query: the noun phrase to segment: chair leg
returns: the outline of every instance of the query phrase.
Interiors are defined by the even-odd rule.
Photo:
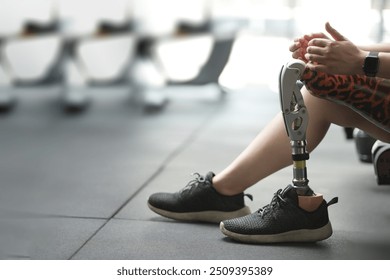
[[[354,128],[350,127],[344,127],[344,131],[346,138],[346,139],[350,140],[353,139],[353,134]]]
[[[353,135],[355,142],[356,148],[358,155],[359,158],[361,162],[370,163],[372,163],[372,156],[371,151],[373,146],[377,139],[374,138],[370,136],[365,132],[359,129],[355,129]]]

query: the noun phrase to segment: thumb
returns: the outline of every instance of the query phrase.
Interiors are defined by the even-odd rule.
[[[325,25],[326,31],[337,41],[344,41],[348,40],[347,38],[342,35],[335,29],[331,26],[329,22],[328,21]]]

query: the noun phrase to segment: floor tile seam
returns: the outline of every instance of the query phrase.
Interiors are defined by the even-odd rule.
[[[25,212],[9,212],[7,217],[14,220],[23,219],[29,220],[50,219],[60,218],[75,219],[80,219],[99,220],[106,220],[110,218],[108,217],[89,216],[75,215],[54,214],[43,213]]]
[[[192,226],[192,225],[208,227],[213,227],[217,229],[219,229],[219,223],[196,222],[177,221],[166,219],[168,220],[149,220],[145,219],[125,218],[114,218],[109,221],[122,222],[134,222],[147,223],[156,224],[167,225],[169,226],[174,224],[175,225],[184,225]]]
[[[75,219],[92,220],[100,220],[102,221],[110,219],[107,217],[100,217],[86,216],[68,215],[44,215],[40,217],[44,218],[42,219],[47,218],[51,218],[68,219]]]
[[[167,218],[166,220],[158,220],[146,219],[128,218],[119,217],[115,217],[110,220],[112,221],[131,221],[142,222],[159,223],[163,223],[168,224],[166,223],[180,224],[184,224],[195,225],[193,224],[202,225],[214,225],[218,226],[218,223],[197,222],[193,222],[179,221],[171,220]]]
[[[68,259],[71,260],[90,242],[111,220],[133,199],[144,189],[156,178],[160,175],[169,163],[187,148],[190,144],[194,142],[199,135],[199,133],[206,125],[210,124],[210,121],[218,114],[220,110],[212,110],[196,128],[192,131],[188,137],[171,152],[152,175],[126,200],[121,204],[117,210],[115,210],[111,216],[105,220],[105,222],[93,233],[91,235]]]
[[[110,220],[106,220],[103,224],[98,227],[80,246],[74,253],[72,253],[68,259],[68,260],[72,260],[77,253],[99,232],[101,232],[99,231],[105,227],[105,226],[109,221]]]

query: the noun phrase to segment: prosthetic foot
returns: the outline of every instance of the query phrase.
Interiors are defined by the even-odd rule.
[[[293,178],[292,182],[299,196],[312,196],[314,193],[309,186],[307,176],[306,162],[309,158],[309,155],[306,149],[306,132],[308,124],[308,115],[300,89],[299,85],[297,83],[305,70],[305,63],[300,60],[293,60],[282,67],[279,78],[279,87],[281,107],[286,128],[287,133],[290,140],[292,150],[293,170]]]

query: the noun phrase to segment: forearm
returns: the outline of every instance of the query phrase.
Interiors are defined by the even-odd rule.
[[[367,51],[385,52],[386,52],[390,53],[390,43],[377,43],[379,44],[367,45],[363,46],[359,46],[360,49]]]
[[[377,75],[377,77],[385,78],[386,79],[390,79],[390,53],[379,53],[379,67]]]

